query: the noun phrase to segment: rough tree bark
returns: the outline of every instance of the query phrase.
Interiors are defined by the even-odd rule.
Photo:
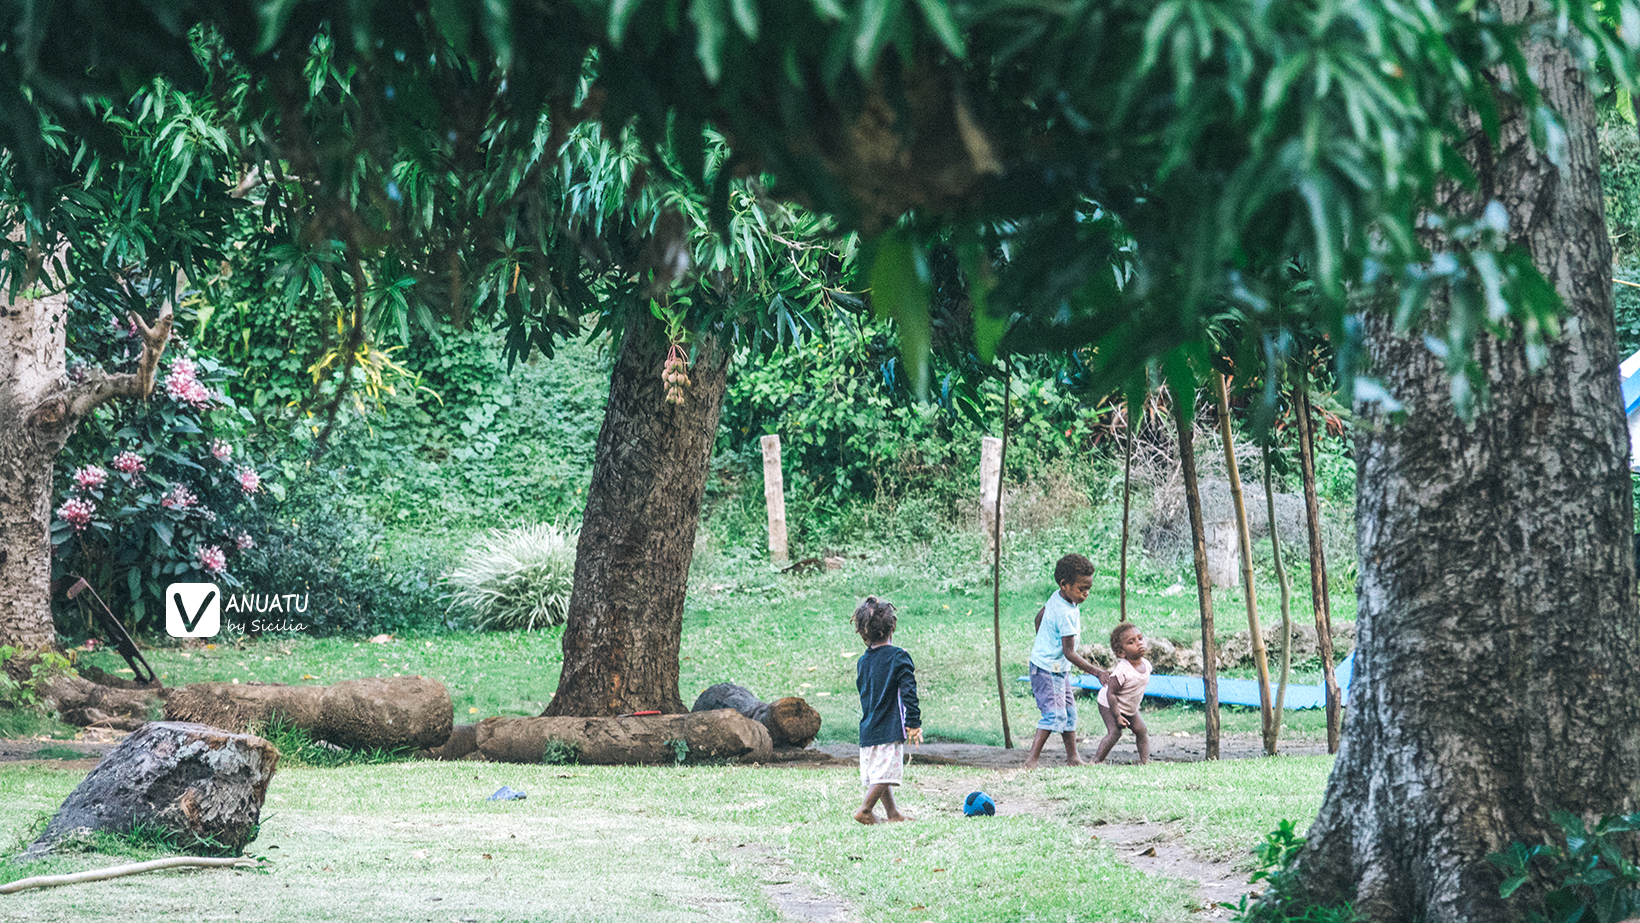
[[[1469,428],[1454,416],[1442,363],[1417,337],[1396,337],[1383,317],[1375,318],[1368,335],[1373,366],[1410,414],[1399,424],[1367,406],[1357,442],[1359,582],[1358,643],[1343,745],[1300,867],[1309,894],[1327,900],[1349,897],[1373,921],[1496,921],[1522,918],[1519,898],[1505,904],[1498,896],[1499,873],[1484,858],[1512,841],[1542,842],[1557,832],[1549,817],[1556,808],[1587,816],[1640,808],[1640,620],[1636,606],[1627,441],[1617,383],[1610,270],[1590,95],[1578,66],[1559,47],[1527,45],[1527,63],[1568,127],[1564,174],[1532,146],[1523,113],[1507,112],[1498,149],[1472,152],[1482,184],[1477,196],[1453,193],[1446,205],[1473,213],[1491,196],[1507,206],[1512,239],[1525,245],[1568,304],[1563,333],[1542,369],[1530,372],[1521,341],[1482,337],[1476,351],[1493,398]],[[1545,10],[1516,0],[1504,0],[1501,11],[1514,22]]]
[[[56,647],[50,597],[53,468],[56,458],[81,419],[98,405],[118,397],[145,397],[152,389],[156,366],[171,334],[172,317],[168,306],[151,327],[136,318],[145,346],[136,371],[117,375],[95,370],[74,382],[67,377],[65,335],[68,293],[41,294],[29,289],[46,281],[37,269],[32,279],[21,280],[14,293],[0,293],[0,645],[33,652]]]
[[[595,449],[594,469],[579,537],[574,582],[563,639],[564,665],[557,691],[543,714],[549,716],[608,716],[639,711],[686,712],[678,687],[682,613],[710,454],[725,390],[728,352],[711,334],[700,338],[683,404],[667,403],[660,374],[668,349],[663,325],[646,310],[635,311],[624,333],[612,374],[608,406]]]

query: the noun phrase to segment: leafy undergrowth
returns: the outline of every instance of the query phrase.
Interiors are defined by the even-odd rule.
[[[293,726],[277,715],[271,721],[255,724],[248,730],[269,741],[280,752],[280,768],[324,768],[358,764],[371,765],[405,761],[413,758],[414,751],[411,747],[388,748],[347,748],[314,738],[309,729]]]
[[[62,722],[52,715],[38,708],[14,708],[0,707],[0,739],[36,739],[40,738],[67,739],[74,737],[78,729]]]

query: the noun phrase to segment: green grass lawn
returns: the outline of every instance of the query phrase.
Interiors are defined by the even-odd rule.
[[[413,763],[279,771],[269,789],[260,836],[246,851],[271,859],[268,872],[175,871],[0,897],[0,920],[92,921],[117,908],[122,919],[584,921],[778,920],[770,890],[784,887],[841,904],[859,920],[878,921],[1111,920],[1190,921],[1196,902],[1190,882],[1150,878],[1126,865],[1096,837],[1102,821],[1163,823],[1195,851],[1219,859],[1244,858],[1250,845],[1285,816],[1307,821],[1315,812],[1331,757],[1004,772],[911,765],[900,801],[915,823],[864,828],[849,818],[860,798],[853,770],[728,767],[574,767],[459,763]],[[0,844],[15,844],[68,794],[83,773],[44,766],[0,766]],[[0,866],[0,880],[94,868],[151,856],[72,853],[23,868]],[[959,803],[968,789],[982,787],[1018,815],[963,818]],[[501,784],[527,791],[524,802],[485,802]]]
[[[931,740],[1002,744],[991,600],[905,576],[905,567],[867,564],[855,569],[797,578],[748,567],[697,576],[686,604],[681,661],[681,691],[686,706],[710,684],[733,681],[768,700],[801,695],[822,714],[821,742],[855,740],[859,717],[854,661],[864,647],[848,621],[856,601],[871,592],[893,599],[901,612],[895,643],[909,650],[916,663],[926,734]],[[458,723],[496,715],[539,714],[556,687],[561,666],[560,631],[533,632],[451,633],[400,636],[385,644],[350,638],[311,638],[297,632],[205,647],[159,647],[144,654],[167,685],[219,681],[326,684],[366,676],[421,675],[440,680],[450,689]],[[1010,726],[1016,739],[1028,738],[1038,716],[1024,676],[1036,610],[1053,586],[1010,589],[1002,595],[1002,666]],[[1201,732],[1204,720],[1200,705],[1169,705],[1149,700],[1146,721],[1156,733]],[[1110,588],[1099,586],[1083,608],[1084,638],[1102,637],[1117,618]],[[1315,710],[1287,712],[1284,737],[1312,741],[1325,735],[1324,715]],[[1257,709],[1223,707],[1220,716],[1225,733],[1258,731]],[[86,654],[86,661],[111,670],[125,667],[117,653]],[[1102,731],[1090,699],[1081,719],[1085,735]],[[1130,602],[1130,616],[1145,628],[1148,596]],[[1295,671],[1293,682],[1319,682],[1318,666]],[[1158,615],[1155,633],[1189,636]],[[1239,608],[1219,620],[1225,631],[1233,631]],[[1171,606],[1194,605],[1171,597]]]
[[[1246,863],[1249,847],[1286,817],[1306,825],[1317,809],[1331,757],[1281,757],[1276,759],[1052,769],[1029,773],[912,764],[899,800],[917,823],[866,828],[850,820],[860,795],[855,771],[832,768],[518,766],[467,762],[280,769],[269,791],[261,834],[248,851],[272,859],[268,872],[173,872],[0,898],[0,920],[89,921],[116,907],[130,919],[558,921],[777,920],[777,890],[833,902],[865,921],[1120,920],[1187,921],[1197,916],[1192,882],[1151,878],[1127,865],[1097,836],[1101,822],[1143,822],[1208,859]],[[691,582],[684,623],[680,688],[686,704],[713,682],[739,682],[767,700],[799,694],[821,711],[821,742],[854,741],[859,714],[853,675],[862,644],[848,624],[855,603],[869,593],[892,598],[901,610],[898,643],[916,658],[927,738],[934,741],[1002,743],[989,586],[965,549],[963,565],[936,558],[852,559],[842,571],[800,577],[778,575],[762,563],[704,557]],[[417,674],[439,679],[450,689],[458,721],[539,713],[555,690],[561,665],[560,632],[401,635],[385,643],[294,634],[145,651],[167,686],[209,680],[322,684],[371,675]],[[1029,740],[1037,715],[1023,675],[1035,611],[1050,590],[1052,550],[1044,548],[1008,573],[1001,601],[1003,684],[1015,744]],[[0,849],[21,841],[76,785],[84,772],[50,765],[0,765]],[[1150,634],[1186,639],[1199,630],[1192,594],[1168,594],[1174,574],[1137,574],[1129,613]],[[1116,619],[1115,578],[1102,569],[1083,612],[1085,639],[1099,639]],[[1201,733],[1204,715],[1198,705],[1146,705],[1152,733]],[[21,869],[0,866],[0,879],[113,865],[127,857],[81,852]],[[962,818],[962,795],[982,787],[1010,810],[995,818]],[[1284,739],[1315,740],[1325,733],[1319,712],[1289,712]],[[1256,732],[1257,710],[1227,707],[1220,711],[1226,733]],[[1221,632],[1245,626],[1238,594],[1219,596]],[[523,802],[484,802],[502,784],[529,792]],[[101,651],[82,660],[112,670],[125,667],[118,656]],[[1082,713],[1083,735],[1098,733],[1098,716],[1089,701]],[[1276,601],[1261,585],[1261,604],[1273,622]],[[1315,682],[1314,665],[1294,681]]]

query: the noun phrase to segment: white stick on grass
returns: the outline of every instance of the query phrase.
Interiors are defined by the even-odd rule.
[[[8,894],[32,889],[45,888],[116,878],[169,868],[182,867],[227,868],[258,868],[257,860],[242,858],[169,857],[160,859],[69,874],[30,877],[0,885],[0,894]]]

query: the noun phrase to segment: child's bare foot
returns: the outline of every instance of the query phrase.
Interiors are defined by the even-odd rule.
[[[897,811],[888,815],[886,819],[889,823],[900,822],[904,822],[913,821],[915,818],[911,816],[902,814]]]
[[[1023,767],[1026,770],[1034,770],[1037,765],[1037,761],[1033,759],[1027,759]]]
[[[861,809],[853,815],[854,819],[861,824],[872,825],[878,822],[876,817],[873,812]]]

